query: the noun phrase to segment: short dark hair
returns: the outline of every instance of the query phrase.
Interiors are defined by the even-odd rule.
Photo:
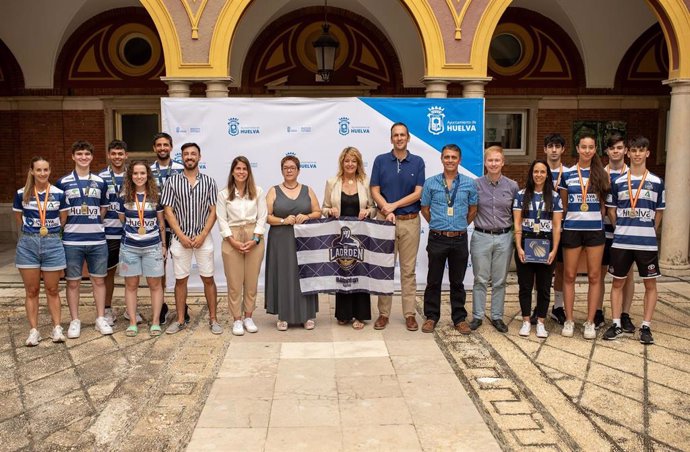
[[[128,148],[127,149],[127,144],[125,141],[119,140],[112,140],[108,145],[107,150],[109,151],[113,149],[121,149],[127,152]]]
[[[281,164],[280,162],[281,168],[281,172],[284,164],[286,161],[290,161],[294,162],[297,167],[298,171],[300,168],[300,161],[297,156],[293,155],[287,155],[281,159]]]
[[[167,133],[163,132],[159,132],[153,136],[153,139],[152,144],[155,145],[156,141],[159,139],[164,138],[168,140],[170,144],[171,148],[173,144],[173,140],[171,136]]]
[[[191,147],[196,147],[199,152],[199,154],[201,154],[201,150],[200,146],[196,143],[192,142],[187,142],[189,143],[184,143],[181,147],[181,152],[184,152],[185,149]]]
[[[551,144],[554,145],[560,145],[565,148],[565,140],[561,134],[557,133],[552,133],[554,134],[547,134],[544,139],[544,147],[549,147],[547,146]]]
[[[85,140],[78,140],[72,144],[71,151],[72,155],[74,155],[76,151],[85,150],[86,150],[93,154],[94,150],[94,149],[93,145],[89,142]]]
[[[449,150],[453,151],[458,152],[460,158],[461,156],[462,158],[462,153],[461,149],[458,145],[451,143],[452,144],[447,144],[444,146],[443,147],[441,151],[442,155],[445,150]]]
[[[613,133],[607,137],[606,143],[606,147],[609,148],[613,147],[615,144],[621,141],[625,142],[623,135],[617,132]]]
[[[649,139],[643,136],[636,136],[628,141],[628,148],[632,149],[633,148],[641,149],[646,148],[648,149],[650,144]]]
[[[409,129],[407,125],[405,123],[401,122],[395,122],[391,127],[391,135],[394,128],[398,126],[401,126],[405,128],[407,135],[409,135]]]

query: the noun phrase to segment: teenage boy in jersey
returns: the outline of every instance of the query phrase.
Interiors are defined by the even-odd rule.
[[[116,320],[116,316],[112,310],[112,299],[114,288],[114,280],[119,260],[120,245],[123,232],[123,227],[118,215],[119,204],[118,199],[126,171],[127,145],[123,140],[113,140],[107,147],[108,166],[97,175],[107,183],[107,197],[110,204],[103,220],[108,250],[107,273],[105,280],[106,289],[105,300],[105,318],[109,325],[113,326]]]
[[[658,252],[657,231],[661,223],[663,211],[665,207],[665,190],[663,180],[646,169],[646,160],[649,156],[649,140],[644,137],[636,137],[628,142],[628,155],[630,162],[629,172],[616,179],[607,203],[608,213],[615,227],[610,262],[608,270],[614,277],[611,292],[611,300],[613,324],[604,334],[604,340],[613,340],[624,333],[621,322],[623,299],[623,288],[633,261],[637,264],[639,275],[643,279],[645,288],[644,301],[644,319],[640,328],[640,343],[647,345],[654,343],[650,326],[657,299],[656,278],[661,276],[658,263]]]
[[[612,187],[618,177],[627,175],[628,168],[625,162],[625,156],[628,150],[622,134],[614,133],[607,140],[606,144],[607,148],[606,151],[609,162],[605,168],[609,175]],[[623,301],[621,319],[621,326],[624,332],[631,334],[635,332],[635,328],[629,314],[634,293],[634,279],[632,266],[625,281],[623,291]],[[602,275],[605,275],[610,263],[610,252],[614,236],[614,228],[607,214],[604,218],[604,225],[606,240],[602,262]],[[596,330],[605,325],[605,319],[603,313],[603,304],[605,292],[604,284],[602,284],[598,310],[596,312],[594,322]]]
[[[562,164],[562,157],[566,147],[565,140],[562,135],[556,133],[547,135],[544,140],[544,151],[546,159],[552,173],[554,185],[555,189],[559,186],[563,171],[569,169]],[[565,323],[566,317],[564,309],[563,288],[563,257],[562,248],[559,243],[556,262],[554,281],[554,304],[551,311],[551,318],[555,321],[562,325]],[[536,312],[536,307],[530,319],[531,323],[536,325],[537,321]]]
[[[461,161],[461,150],[456,144],[448,144],[442,148],[441,160],[444,168],[443,172],[427,179],[424,183],[421,200],[421,214],[429,224],[429,232],[427,248],[428,262],[427,284],[424,294],[424,314],[426,319],[422,327],[422,332],[431,333],[440,319],[441,295],[441,285],[447,261],[450,286],[451,319],[456,330],[462,334],[470,334],[471,330],[466,320],[467,312],[465,307],[466,295],[463,282],[468,262],[469,253],[467,235],[467,226],[473,221],[477,211],[477,192],[473,179],[457,171]]]
[[[156,154],[156,159],[150,166],[152,171],[152,175],[156,181],[160,193],[162,193],[163,186],[170,176],[183,172],[185,166],[180,163],[173,160],[169,155],[172,151],[173,143],[172,137],[163,131],[153,136],[153,150]],[[164,300],[162,307],[159,321],[161,326],[166,325],[167,316],[169,309],[167,304]],[[170,227],[166,221],[166,250],[170,250],[170,246],[172,235]],[[189,323],[188,307],[185,303],[185,321]],[[165,288],[165,274],[162,278],[163,287]],[[167,261],[167,254],[165,258]]]
[[[420,237],[420,199],[425,179],[425,164],[422,158],[409,152],[408,145],[410,138],[408,127],[404,124],[397,122],[391,128],[391,142],[393,150],[377,156],[373,165],[371,177],[371,192],[380,212],[379,218],[395,224],[395,253],[399,260],[400,270],[402,306],[407,330],[412,331],[418,330],[418,324],[415,318],[416,308],[416,260]],[[374,329],[381,330],[388,325],[392,304],[392,296],[379,295],[378,300],[379,315],[374,324]]]
[[[105,318],[105,278],[107,271],[108,250],[103,222],[103,218],[109,206],[106,183],[102,178],[90,172],[90,166],[93,159],[93,147],[88,141],[77,141],[72,146],[72,158],[75,163],[75,169],[57,181],[56,186],[64,191],[68,207],[63,234],[63,241],[67,265],[65,276],[67,283],[66,293],[71,317],[67,335],[69,339],[80,337],[81,325],[78,313],[79,295],[83,264],[86,261],[92,285],[97,315],[95,323],[95,329],[104,335],[112,334],[113,330]]]
[[[214,279],[214,249],[210,233],[216,220],[217,186],[213,178],[200,172],[198,167],[201,155],[201,148],[195,143],[186,143],[181,146],[184,169],[183,173],[171,176],[166,182],[163,189],[160,203],[164,206],[165,217],[174,234],[174,238],[171,243],[170,253],[173,258],[175,280],[175,298],[177,314],[177,321],[172,323],[166,330],[166,334],[174,334],[185,328],[188,322],[185,318],[188,279],[191,271],[193,256],[196,261],[203,286],[209,312],[209,326],[212,334],[221,334],[223,330],[216,318],[217,308],[217,289]]]

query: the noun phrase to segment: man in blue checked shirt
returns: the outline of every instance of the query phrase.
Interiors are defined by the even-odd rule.
[[[441,284],[446,262],[449,270],[451,314],[454,327],[462,334],[470,334],[471,330],[466,320],[467,312],[465,308],[466,294],[463,281],[467,267],[469,254],[467,235],[467,226],[473,221],[477,211],[477,191],[473,180],[469,177],[459,173],[458,168],[461,161],[461,150],[456,144],[448,144],[442,149],[441,160],[444,168],[443,172],[427,179],[424,183],[421,200],[421,214],[429,224],[429,231],[427,247],[428,263],[427,284],[424,295],[424,313],[426,320],[421,328],[424,333],[432,333],[440,317],[440,306]]]

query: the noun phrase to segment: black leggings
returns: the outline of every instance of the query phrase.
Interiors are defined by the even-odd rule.
[[[552,278],[555,266],[553,262],[551,265],[534,263],[522,263],[518,257],[517,250],[514,254],[518,279],[519,289],[519,299],[521,311],[523,317],[529,317],[531,314],[532,290],[536,283],[537,296],[536,315],[539,318],[545,318],[550,301],[550,291]]]

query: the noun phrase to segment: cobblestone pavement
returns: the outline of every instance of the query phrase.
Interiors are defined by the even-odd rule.
[[[392,356],[396,341],[413,340],[416,347],[427,347],[426,339],[433,339],[452,369],[451,373],[460,384],[456,391],[464,389],[487,427],[467,425],[461,419],[446,428],[420,428],[414,418],[402,438],[417,438],[418,442],[397,443],[392,430],[390,443],[369,445],[369,449],[475,450],[497,444],[504,450],[688,450],[690,442],[690,338],[690,277],[664,278],[660,281],[659,302],[652,326],[657,344],[645,348],[633,336],[606,343],[601,338],[602,330],[594,341],[584,341],[578,328],[574,339],[560,337],[560,327],[547,320],[548,340],[518,337],[520,322],[515,281],[511,274],[505,317],[511,331],[503,336],[486,323],[471,336],[459,336],[449,324],[448,305],[434,335],[405,332],[400,320],[376,337],[370,324],[362,333],[370,340],[384,340]],[[93,328],[94,309],[85,288],[80,313],[84,323],[81,338],[56,345],[49,342],[50,321],[42,301],[39,328],[44,339],[36,348],[23,347],[29,327],[24,319],[23,288],[0,273],[0,450],[185,450],[204,450],[214,439],[202,413],[219,396],[212,388],[233,372],[232,361],[251,349],[256,358],[276,354],[273,318],[256,312],[261,332],[237,339],[230,334],[225,303],[221,302],[220,316],[227,331],[216,337],[206,328],[207,312],[202,298],[191,297],[192,325],[188,332],[151,339],[145,324],[136,338],[124,336],[125,320],[119,319],[114,336],[102,337]],[[352,340],[357,333],[346,327],[327,327],[332,310],[323,308],[314,334],[309,341]],[[493,435],[478,445],[465,442],[425,442],[425,438],[441,433],[462,436],[488,427]],[[351,430],[344,429],[333,449],[356,449],[367,442],[347,443]],[[638,284],[632,316],[637,325],[641,319],[642,287]],[[261,442],[268,451],[272,443],[288,450],[280,441],[271,443],[265,428]],[[446,409],[440,398],[431,406],[442,420]],[[233,438],[215,444],[215,450],[229,450]],[[147,298],[141,299],[144,318],[150,314]],[[360,396],[351,388],[340,391],[355,399]],[[578,300],[584,300],[585,285],[578,286]],[[400,387],[416,378],[411,374],[400,380]],[[584,311],[577,310],[577,324],[583,321]],[[249,443],[235,443],[236,448],[249,449]],[[69,314],[63,306],[63,327]],[[252,383],[246,392],[259,390]],[[121,300],[120,288],[116,290],[116,300]]]

